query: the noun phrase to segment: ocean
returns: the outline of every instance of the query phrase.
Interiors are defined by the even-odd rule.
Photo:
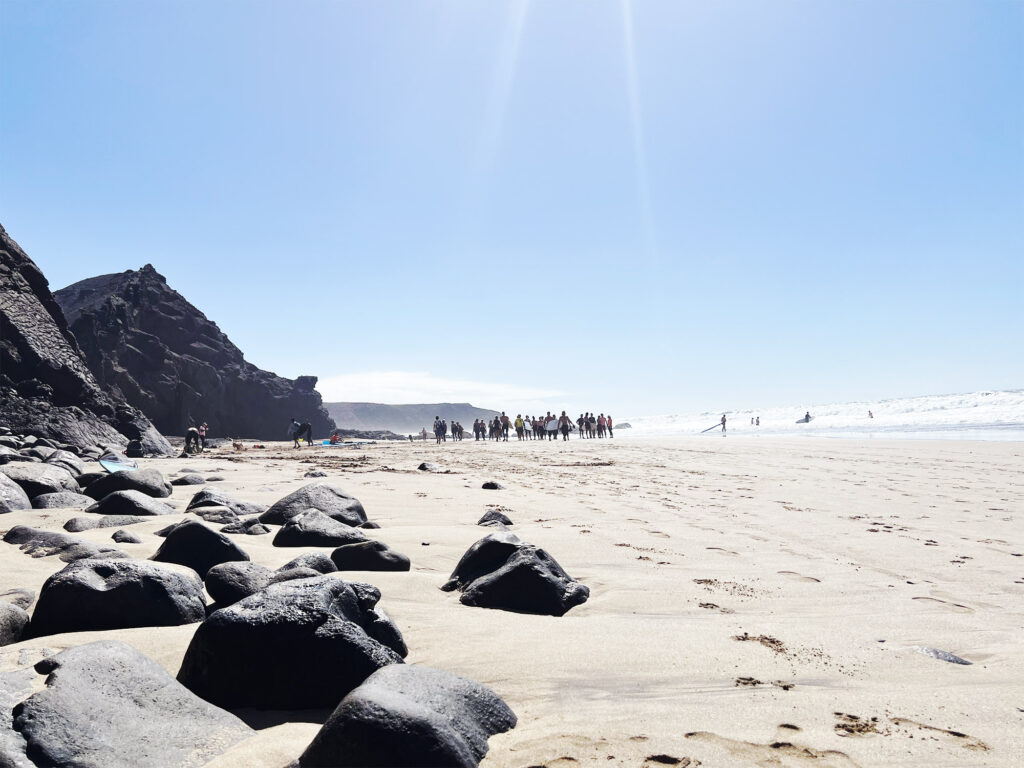
[[[885,400],[822,404],[807,404],[759,409],[726,410],[728,436],[745,437],[766,436],[795,436],[851,438],[959,439],[1011,441],[1024,441],[1024,389],[999,391],[984,391],[962,394],[924,396]],[[648,437],[693,436],[720,421],[723,411],[705,411],[696,413],[624,418],[616,422],[630,424],[631,428],[618,430],[615,437]],[[712,429],[702,436],[710,438],[721,438],[721,429]],[[795,423],[809,411],[814,419],[809,423]],[[760,427],[751,424],[751,419],[760,417]]]

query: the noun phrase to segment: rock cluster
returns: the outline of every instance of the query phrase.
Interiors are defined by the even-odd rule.
[[[181,435],[188,426],[207,422],[212,435],[281,440],[292,417],[311,424],[314,435],[328,435],[335,425],[323,408],[320,395],[315,391],[316,377],[304,375],[292,381],[251,365],[217,325],[172,288],[150,264],[139,270],[93,277],[64,288],[54,295],[83,351],[88,367],[100,384],[146,414],[161,432]]]
[[[54,441],[69,452],[100,449],[111,445],[123,450],[130,440],[139,440],[145,452],[171,454],[171,447],[146,417],[115,393],[111,393],[93,375],[42,272],[0,225],[0,422],[11,433]]]

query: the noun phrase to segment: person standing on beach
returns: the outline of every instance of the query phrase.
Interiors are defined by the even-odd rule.
[[[725,414],[723,414],[721,418],[722,432],[723,433],[727,432],[726,431],[726,423],[727,419]]]
[[[517,414],[514,424],[518,440],[521,441],[524,439],[524,422],[521,414]]]
[[[570,419],[564,410],[563,410],[559,419],[558,420],[558,425],[563,437],[563,441],[569,441]]]
[[[502,411],[500,419],[502,437],[502,441],[507,442],[509,433],[510,425],[510,420],[506,413]]]
[[[609,438],[613,438],[613,423],[611,415],[606,415],[606,426]]]
[[[207,446],[206,439],[208,426],[206,422],[203,422],[198,429],[198,434],[202,449],[206,450],[205,449]]]
[[[189,427],[186,432],[185,447],[185,453],[196,452],[201,452],[199,431],[194,427]]]
[[[435,416],[435,421],[433,427],[434,435],[435,433],[436,443],[439,445],[441,442],[441,421],[439,416]]]

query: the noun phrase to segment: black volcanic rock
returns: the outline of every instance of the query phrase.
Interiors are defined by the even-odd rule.
[[[30,631],[34,637],[69,632],[156,626],[172,626],[202,621],[206,617],[202,583],[197,574],[142,560],[89,558],[77,560],[49,577],[42,587],[32,619]]]
[[[404,647],[397,629],[374,609],[381,593],[369,585],[350,583],[328,576],[275,583],[225,608],[213,612],[195,631],[176,679],[201,697],[219,706],[276,709],[332,707],[382,665],[401,663]],[[384,620],[394,634],[390,638],[375,625]]]
[[[584,603],[589,598],[589,588],[570,577],[546,551],[523,542],[511,532],[501,531],[490,535],[474,543],[459,561],[448,582],[441,588],[446,591],[457,589],[463,591],[459,601],[466,605],[528,613],[561,616],[573,607]]]
[[[166,498],[172,494],[172,487],[158,470],[150,468],[131,471],[120,471],[112,473],[91,483],[85,490],[85,494],[99,501],[112,492],[134,490],[155,498]]]
[[[251,557],[225,535],[209,528],[195,520],[187,519],[172,528],[167,534],[164,542],[153,556],[154,561],[175,563],[193,568],[203,579],[212,567],[221,563],[236,561],[249,561]]]
[[[212,321],[173,289],[150,264],[141,269],[86,279],[61,290],[54,295],[83,351],[89,368],[99,383],[145,413],[159,429],[171,434],[183,434],[187,427],[206,421],[213,435],[274,440],[284,439],[291,418],[312,424],[314,436],[327,435],[335,427],[315,390],[316,376],[302,376],[292,381],[263,370],[245,361],[242,353]]]
[[[322,482],[315,482],[304,486],[279,500],[260,516],[259,521],[267,524],[282,525],[295,516],[310,509],[315,509],[334,519],[353,527],[360,526],[368,521],[362,503],[341,489]]]
[[[0,752],[0,764],[19,766],[59,766],[66,768],[192,768],[202,766],[234,744],[252,735],[253,731],[235,716],[202,700],[174,680],[159,664],[123,642],[107,640],[70,648],[35,665],[36,672],[47,675],[45,689],[34,693],[31,678],[27,685],[7,685],[7,691],[21,689],[5,701],[8,733],[0,735],[0,744],[11,748]]]
[[[146,452],[171,454],[171,447],[146,418],[122,399],[105,391],[92,374],[41,271],[0,225],[0,422],[16,434],[33,435],[80,447],[110,445],[123,449],[131,439],[140,439]]]
[[[515,728],[517,717],[496,693],[486,686],[448,672],[420,666],[390,665],[381,668],[345,697],[299,759],[300,768],[439,767],[475,768],[488,751],[488,736]]]

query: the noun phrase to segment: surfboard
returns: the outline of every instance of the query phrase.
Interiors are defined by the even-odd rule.
[[[796,421],[797,424],[800,424],[807,423],[812,420],[813,420],[814,416],[805,416],[805,417],[801,419]]]
[[[112,454],[107,454],[98,460],[103,469],[109,473],[124,471],[133,471],[138,469],[137,463],[126,458]]]

